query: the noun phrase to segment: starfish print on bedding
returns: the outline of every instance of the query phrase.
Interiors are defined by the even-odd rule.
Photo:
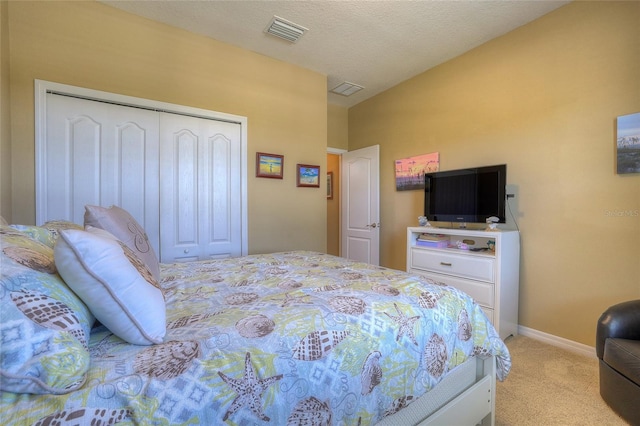
[[[247,352],[245,358],[245,373],[243,379],[236,379],[229,377],[218,370],[218,373],[222,380],[230,386],[238,395],[234,400],[224,416],[223,421],[226,421],[230,415],[234,413],[243,406],[247,405],[255,415],[265,422],[271,419],[263,413],[261,400],[262,394],[270,385],[283,378],[282,374],[263,379],[258,378],[255,373],[251,360],[251,354]]]
[[[399,326],[398,333],[396,337],[396,342],[399,342],[403,335],[406,333],[411,340],[413,344],[417,346],[418,344],[415,338],[413,328],[414,324],[421,316],[408,317],[399,309],[396,303],[393,304],[399,316],[392,316],[385,312],[386,315],[395,323]]]
[[[296,303],[301,304],[311,304],[312,302],[307,301],[303,299],[309,296],[305,294],[301,296],[291,296],[290,293],[285,293],[285,297],[282,301],[281,307],[287,307],[291,305]]]

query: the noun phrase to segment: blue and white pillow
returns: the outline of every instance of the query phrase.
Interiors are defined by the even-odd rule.
[[[9,226],[0,225],[0,264],[2,265],[0,279],[0,371],[0,390],[5,392],[43,394],[63,394],[80,388],[84,383],[89,364],[88,340],[94,317],[86,306],[65,283],[57,272],[54,261],[52,248]]]

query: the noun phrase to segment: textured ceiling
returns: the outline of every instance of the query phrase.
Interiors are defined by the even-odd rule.
[[[328,103],[350,107],[428,69],[444,62],[527,23],[569,2],[567,1],[514,1],[428,1],[424,0],[368,1],[247,1],[243,0],[227,1],[214,0],[204,1],[175,0],[167,1],[136,1],[116,0],[103,3],[134,14],[177,27],[315,71],[327,76],[328,90],[346,80],[366,88],[349,97],[328,93]],[[293,44],[264,33],[274,14],[309,29],[297,43]]]

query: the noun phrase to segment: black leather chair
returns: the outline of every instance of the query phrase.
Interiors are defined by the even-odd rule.
[[[596,335],[596,350],[599,362],[600,393],[602,398],[614,411],[631,424],[635,426],[640,426],[640,299],[613,305],[605,311],[598,321]]]

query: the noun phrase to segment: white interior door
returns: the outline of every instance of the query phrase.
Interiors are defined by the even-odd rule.
[[[379,145],[369,147],[342,154],[341,179],[342,209],[341,217],[342,237],[342,255],[347,258],[378,265],[379,261],[379,232],[380,228],[379,205]]]
[[[157,254],[159,245],[158,189],[159,161],[158,136],[158,112],[48,93],[46,97],[46,141],[38,150],[38,173],[36,197],[37,202],[36,221],[38,225],[50,220],[64,219],[83,225],[86,204],[105,206],[117,205],[131,213],[147,232],[151,243]]]
[[[160,153],[162,173],[160,177],[161,193],[161,262],[189,261],[242,255],[241,210],[241,148],[241,124],[163,113],[161,117],[161,146]]]

